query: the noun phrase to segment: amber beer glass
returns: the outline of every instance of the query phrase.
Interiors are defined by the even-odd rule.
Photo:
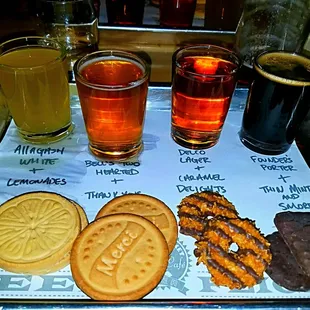
[[[284,153],[289,149],[301,124],[310,108],[310,59],[303,56],[292,53],[280,51],[269,51],[258,55],[254,61],[254,80],[250,88],[246,106],[243,117],[242,126],[240,133],[240,138],[244,145],[256,152],[268,155],[275,155]]]
[[[67,68],[65,48],[55,40],[38,37],[23,37],[8,41],[0,45],[0,82],[2,95],[8,106],[19,133],[24,140],[34,143],[49,143],[57,141],[65,137],[71,132],[72,128],[69,95],[69,87],[67,75]]]
[[[175,56],[175,72],[172,84],[172,138],[179,144],[185,147],[193,149],[200,149],[212,147],[218,142],[236,84],[236,76],[240,63],[239,58],[232,52],[228,50],[217,46],[207,45],[189,46],[179,50]]]
[[[101,51],[92,53],[78,60],[74,67],[78,92],[82,109],[85,125],[89,140],[89,147],[92,153],[97,157],[101,159],[114,160],[124,160],[138,155],[142,148],[142,135],[148,87],[149,71],[148,65],[139,57],[131,53],[121,51],[110,50],[106,51]]]

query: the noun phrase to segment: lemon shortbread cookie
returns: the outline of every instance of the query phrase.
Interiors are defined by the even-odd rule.
[[[0,207],[0,267],[6,270],[18,273],[33,274],[37,274],[44,273],[59,264],[57,270],[65,266],[59,263],[69,254],[74,241],[81,230],[81,218],[78,209],[71,201],[60,195],[49,192],[29,192],[11,199],[4,203]]]
[[[158,199],[154,197],[148,195],[142,194],[127,194],[122,196],[114,198],[102,207],[97,214],[96,218],[110,214],[127,213],[139,215],[149,220],[160,229],[163,234],[164,235],[169,248],[169,252],[172,252],[177,240],[178,232],[178,228],[176,219],[173,213],[170,209],[165,203]]]
[[[66,253],[64,257],[59,260],[61,261],[59,261],[53,265],[49,266],[49,268],[41,270],[35,270],[30,273],[35,274],[45,274],[58,271],[59,270],[69,265],[70,261],[70,255],[71,251],[70,251]],[[68,200],[76,207],[80,217],[81,225],[81,230],[83,230],[88,224],[88,219],[86,214],[82,206],[81,206],[73,200]]]

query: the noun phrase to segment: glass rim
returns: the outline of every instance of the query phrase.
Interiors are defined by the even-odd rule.
[[[310,64],[310,59],[303,55],[299,53],[281,50],[275,50],[267,50],[260,53],[254,58],[254,67],[257,72],[261,75],[274,82],[275,82],[287,85],[296,86],[310,86],[310,80],[304,81],[296,80],[288,78],[284,78],[278,75],[269,72],[265,69],[263,67],[259,62],[259,59],[264,56],[270,54],[280,54],[289,55],[293,57],[296,57],[304,59]],[[310,70],[310,65],[309,68]]]
[[[88,87],[94,88],[94,89],[110,91],[130,89],[140,85],[146,81],[149,77],[150,70],[148,65],[145,60],[134,53],[116,49],[110,49],[108,50],[102,50],[93,52],[86,55],[82,57],[75,62],[73,68],[76,81],[77,79],[81,83]],[[79,66],[83,65],[89,58],[89,61],[96,62],[96,59],[100,59],[100,55],[103,57],[120,57],[124,58],[129,61],[133,60],[137,62],[143,66],[144,72],[142,76],[135,80],[126,84],[127,85],[121,84],[113,85],[92,83],[82,76]],[[92,57],[94,56],[99,56],[99,57]]]
[[[178,69],[190,74],[190,75],[200,77],[210,77],[217,78],[235,75],[238,71],[242,63],[240,57],[233,51],[223,47],[215,45],[209,44],[199,44],[195,45],[189,45],[179,49],[176,54],[175,57],[175,64]],[[214,51],[224,52],[228,55],[232,56],[234,58],[236,66],[232,71],[225,74],[205,74],[193,72],[191,72],[186,69],[182,68],[179,62],[178,61],[178,55],[179,57],[182,52],[189,50],[202,49],[206,49],[207,51],[206,47],[207,48],[211,51],[211,49],[214,49]],[[202,56],[206,56],[204,55],[199,55]]]
[[[57,40],[53,38],[48,38],[40,36],[22,36],[24,37],[19,37],[8,40],[0,44],[0,49],[2,49],[5,45],[16,42],[20,41],[26,43],[19,46],[10,48],[9,50],[0,53],[0,57],[6,54],[19,49],[27,47],[36,47],[50,48],[41,44],[37,43],[38,44],[26,44],[28,39],[30,43],[30,41],[33,40],[37,40],[38,43],[41,40],[46,41],[55,44],[55,46],[51,48],[58,51],[60,52],[60,55],[58,56],[54,59],[45,63],[45,64],[28,67],[16,66],[7,65],[3,64],[0,63],[0,68],[3,68],[13,70],[32,70],[45,67],[53,64],[66,58],[66,49],[64,45]],[[59,47],[54,47],[57,46]]]

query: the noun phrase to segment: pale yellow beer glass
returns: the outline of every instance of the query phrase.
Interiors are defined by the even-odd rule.
[[[0,45],[0,90],[5,99],[17,128],[20,135],[24,140],[34,143],[49,143],[57,141],[65,137],[72,131],[72,127],[69,96],[69,88],[67,72],[66,55],[65,49],[61,44],[54,40],[41,37],[22,37],[5,42]]]

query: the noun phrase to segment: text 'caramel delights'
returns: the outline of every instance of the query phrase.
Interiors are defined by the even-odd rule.
[[[211,279],[217,286],[225,286],[231,289],[241,289],[247,287],[251,287],[262,281],[264,272],[270,263],[272,256],[269,248],[270,244],[256,227],[254,221],[240,218],[234,205],[223,196],[215,192],[204,191],[184,197],[178,206],[178,211],[180,230],[181,233],[194,237],[197,241],[195,242],[196,248],[194,253],[197,258],[197,264],[204,263],[211,275]],[[230,248],[234,243],[239,248],[235,251]]]

